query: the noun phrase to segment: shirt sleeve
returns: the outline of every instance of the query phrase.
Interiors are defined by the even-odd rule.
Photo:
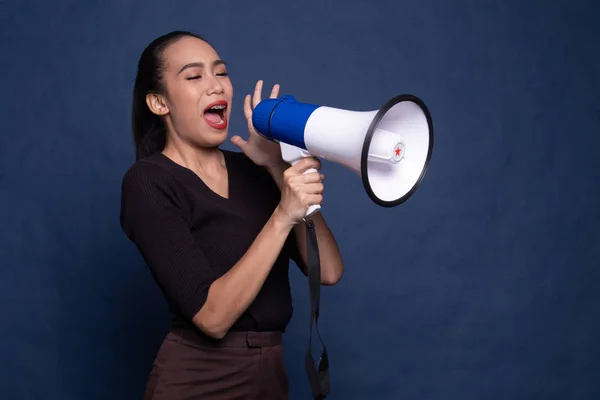
[[[210,286],[217,278],[210,268],[209,262],[190,231],[178,203],[176,194],[167,180],[168,175],[154,165],[138,166],[130,169],[125,175],[122,182],[121,216],[120,220],[122,228],[128,237],[136,246],[145,260],[154,278],[166,296],[190,320],[205,303]]]

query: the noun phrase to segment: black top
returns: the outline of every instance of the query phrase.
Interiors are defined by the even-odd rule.
[[[205,302],[211,283],[228,271],[246,252],[275,209],[280,199],[280,192],[269,173],[263,168],[256,165],[242,153],[220,150],[224,153],[229,182],[229,198],[222,197],[207,186],[193,171],[176,163],[161,153],[157,153],[135,163],[125,174],[122,183],[121,226],[140,251],[176,318],[189,322]],[[292,230],[287,241],[256,299],[232,327],[232,331],[265,330],[284,330],[292,315],[292,304],[288,276],[290,258],[303,268]]]

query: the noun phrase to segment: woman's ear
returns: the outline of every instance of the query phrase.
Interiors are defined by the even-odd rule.
[[[148,93],[146,96],[146,103],[150,109],[154,114],[162,116],[166,115],[169,111],[168,107],[164,98],[162,95],[155,93]]]

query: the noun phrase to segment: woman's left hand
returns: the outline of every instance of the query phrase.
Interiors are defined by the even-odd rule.
[[[265,138],[257,133],[252,123],[252,111],[261,100],[263,81],[259,80],[256,84],[253,97],[246,95],[244,102],[244,113],[246,117],[248,125],[249,137],[247,141],[237,135],[231,138],[231,142],[240,148],[248,158],[249,158],[256,164],[260,166],[267,167],[279,165],[283,163],[279,144]],[[277,98],[280,86],[276,83],[271,91],[270,98]]]

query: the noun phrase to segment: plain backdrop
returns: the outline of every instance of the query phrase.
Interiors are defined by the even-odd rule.
[[[149,369],[170,321],[166,306],[140,255],[119,228],[120,182],[134,158],[130,127],[131,94],[138,56],[152,38],[180,28],[205,35],[228,64],[235,91],[231,134],[247,135],[241,101],[259,79],[265,79],[265,92],[275,83],[301,101],[353,110],[375,110],[396,94],[411,93],[426,101],[435,123],[435,147],[428,173],[416,194],[401,206],[387,210],[370,202],[357,175],[333,163],[324,162],[323,171],[327,176],[324,215],[339,242],[346,264],[346,274],[338,286],[323,288],[320,329],[330,354],[332,389],[329,399],[591,400],[600,398],[600,46],[599,6],[593,1],[348,0],[344,1],[174,1],[94,0],[30,1],[0,0],[2,108],[0,164],[0,399],[140,399]],[[291,399],[310,399],[303,358],[308,339],[308,284],[292,264],[295,315],[285,335],[285,359],[291,383]]]

